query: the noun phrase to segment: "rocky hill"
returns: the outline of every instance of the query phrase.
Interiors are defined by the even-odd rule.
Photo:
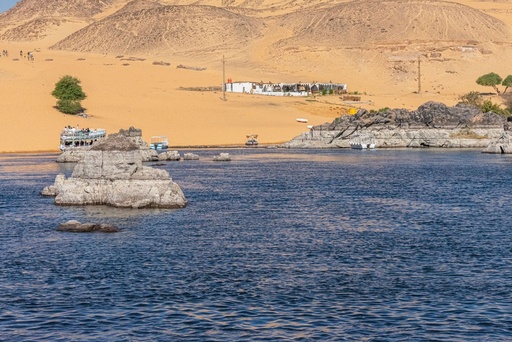
[[[335,5],[328,8],[313,11],[305,10],[283,16],[281,21],[283,25],[293,30],[293,36],[288,39],[283,40],[281,45],[309,45],[339,47],[358,47],[371,45],[380,45],[395,49],[400,45],[418,45],[447,43],[468,44],[487,42],[511,42],[511,30],[506,24],[480,11],[460,4],[438,1],[385,1],[365,0]]]
[[[263,26],[259,19],[237,14],[221,8],[209,6],[164,6],[156,2],[144,1],[137,1],[126,6],[118,12],[86,27],[54,45],[52,49],[75,51],[120,54],[156,54],[193,51],[205,51],[246,45],[253,39],[259,36]]]
[[[57,26],[59,26],[69,20],[76,20],[91,21],[97,15],[102,13],[123,0],[22,0],[7,12],[0,14],[0,39],[10,41],[33,41],[43,39],[53,32]]]
[[[2,19],[11,22],[26,22],[36,18],[53,17],[72,17],[89,19],[94,16],[102,12],[122,0],[21,0],[13,8],[2,15]]]
[[[256,1],[240,0],[49,0],[22,0],[14,8],[0,16],[0,39],[18,41],[42,39],[65,20],[81,20],[90,25],[55,44],[52,48],[73,51],[111,53],[140,53],[158,55],[190,51],[207,51],[213,49],[240,49],[264,34],[269,37],[265,41],[269,48],[293,52],[302,48],[372,48],[397,49],[401,46],[455,45],[504,44],[512,44],[511,27],[496,18],[470,7],[446,1],[393,0],[381,1],[372,0],[330,1],[284,0],[280,1],[262,0]]]

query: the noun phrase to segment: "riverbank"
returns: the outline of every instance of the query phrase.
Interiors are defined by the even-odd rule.
[[[62,128],[69,125],[84,128],[104,128],[109,133],[117,132],[120,128],[134,126],[142,129],[144,141],[149,142],[151,136],[168,135],[170,147],[213,147],[244,146],[247,134],[258,134],[259,144],[274,145],[281,144],[308,130],[307,126],[327,123],[354,108],[378,109],[384,107],[414,109],[426,101],[435,100],[452,105],[456,103],[458,95],[453,87],[444,93],[425,92],[415,95],[414,87],[394,88],[385,83],[363,82],[354,75],[347,75],[346,80],[352,92],[358,91],[361,95],[361,103],[347,103],[336,95],[301,98],[260,96],[248,94],[226,94],[227,101],[223,101],[223,93],[216,91],[184,91],[181,87],[218,86],[222,83],[222,67],[220,62],[205,63],[206,70],[198,71],[175,68],[179,61],[172,61],[171,66],[154,65],[151,58],[139,61],[122,61],[115,56],[55,51],[43,47],[34,52],[35,61],[5,57],[0,57],[0,92],[2,96],[0,135],[0,153],[37,152],[57,152]],[[79,78],[87,98],[83,102],[88,117],[64,115],[55,109],[56,99],[50,95],[60,77],[67,74]],[[228,64],[228,74],[239,79],[255,80],[264,79],[291,81],[312,78],[303,74],[290,75],[277,69],[261,71],[257,68]],[[23,43],[0,42],[0,46],[11,51],[35,51],[33,43]],[[325,71],[317,71],[318,79],[329,79],[332,75]],[[306,118],[308,123],[298,123],[296,118]],[[468,91],[463,84],[460,92]]]
[[[428,147],[451,148],[477,148],[484,149],[501,139],[505,139],[510,125],[504,116],[490,112],[482,113],[480,109],[473,106],[459,104],[450,108],[443,103],[427,102],[413,111],[402,109],[386,109],[378,111],[359,110],[354,116],[345,116],[335,119],[332,123],[312,127],[309,132],[305,132],[288,142],[283,146],[293,148],[349,148],[352,140],[363,139],[374,144],[377,148]]]

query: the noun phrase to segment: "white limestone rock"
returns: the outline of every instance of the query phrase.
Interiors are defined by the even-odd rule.
[[[229,153],[220,153],[220,155],[216,156],[213,157],[213,161],[231,161],[231,157],[230,157]]]
[[[57,196],[64,183],[65,179],[65,175],[64,174],[60,174],[56,176],[54,183],[54,185],[47,186],[42,190],[41,195],[44,196]]]
[[[199,155],[192,153],[185,153],[183,159],[186,160],[198,160],[200,159]]]
[[[136,145],[120,134],[106,139],[85,152],[84,157],[75,167],[71,177],[66,179],[63,175],[58,175],[53,186],[47,187],[43,190],[44,195],[55,196],[55,205],[96,205],[103,204],[116,207],[135,208],[153,207],[158,208],[180,208],[186,206],[187,201],[181,189],[171,178],[167,171],[153,168],[142,165],[142,158]]]
[[[165,152],[161,152],[158,156],[159,161],[179,161],[181,160],[181,156],[179,152],[177,151],[167,151]]]

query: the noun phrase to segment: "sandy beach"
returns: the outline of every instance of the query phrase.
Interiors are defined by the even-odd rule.
[[[264,35],[239,54],[231,53],[226,55],[226,77],[238,81],[255,81],[290,82],[311,81],[347,83],[349,92],[356,92],[361,95],[361,103],[346,103],[337,95],[302,98],[274,97],[228,93],[224,102],[222,91],[186,91],[179,88],[220,86],[222,82],[222,50],[212,56],[177,55],[173,56],[138,55],[139,60],[127,60],[113,54],[98,54],[49,50],[50,46],[79,28],[77,23],[69,23],[61,26],[45,39],[20,43],[0,40],[0,50],[9,50],[9,57],[0,56],[0,152],[58,151],[60,129],[67,125],[94,128],[105,128],[109,134],[131,126],[142,129],[145,141],[154,135],[167,135],[171,146],[243,145],[247,134],[258,134],[260,144],[275,144],[287,141],[307,130],[307,125],[316,125],[331,121],[352,108],[378,109],[385,107],[414,109],[428,101],[439,101],[453,106],[461,95],[471,90],[491,91],[475,84],[477,76],[493,71],[505,76],[511,72],[507,63],[512,56],[512,50],[508,45],[491,53],[484,53],[476,49],[446,49],[439,60],[427,59],[421,64],[421,92],[418,93],[417,53],[413,51],[400,51],[383,53],[377,49],[362,50],[348,59],[346,53],[319,49],[314,51],[316,62],[308,61],[309,53],[298,55],[282,53],[282,59],[265,58],[265,53],[282,32]],[[50,95],[56,83],[65,74],[79,78],[87,99],[83,101],[88,118],[61,114],[55,109],[56,99]],[[496,17],[508,24],[512,23],[512,3],[459,1]],[[20,50],[33,52],[35,58],[33,62],[19,55]],[[179,64],[207,68],[202,71],[175,68]],[[154,65],[158,61],[169,62],[170,66]],[[308,118],[307,124],[297,122],[296,118]]]

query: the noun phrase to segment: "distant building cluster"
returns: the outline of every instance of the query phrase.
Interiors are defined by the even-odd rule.
[[[305,83],[301,82],[297,83],[247,82],[234,82],[230,79],[227,80],[229,81],[225,84],[226,92],[241,93],[275,96],[307,96],[318,93],[330,93],[343,94],[347,92],[347,85],[340,83],[323,83],[319,82]]]

